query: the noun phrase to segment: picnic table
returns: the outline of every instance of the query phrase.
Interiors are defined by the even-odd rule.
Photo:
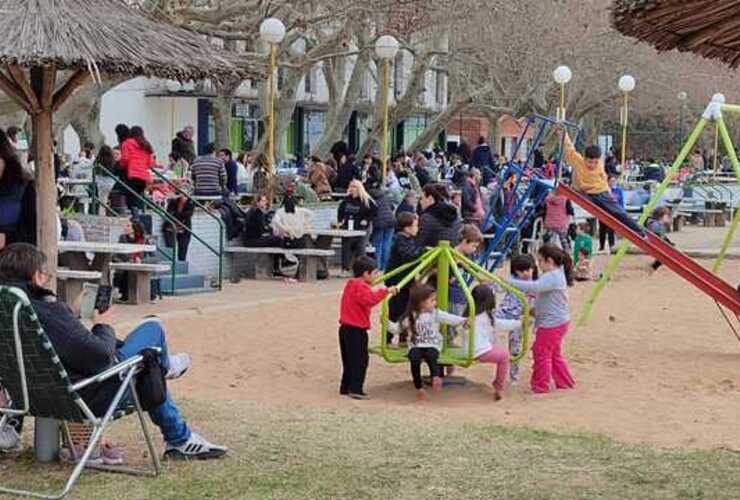
[[[152,245],[144,245],[120,243],[90,242],[68,241],[59,241],[59,253],[63,255],[63,260],[70,269],[81,271],[98,271],[102,273],[101,283],[105,285],[110,285],[110,267],[113,255],[130,255],[140,253],[156,252],[156,246]],[[94,260],[90,265],[86,253],[94,253]]]

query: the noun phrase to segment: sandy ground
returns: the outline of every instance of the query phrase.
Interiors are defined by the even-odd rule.
[[[352,407],[379,415],[417,412],[453,422],[479,421],[557,431],[599,433],[626,442],[647,443],[665,447],[722,448],[740,450],[740,437],[736,424],[740,409],[740,346],[712,301],[665,268],[648,277],[649,257],[628,256],[614,282],[604,291],[588,327],[576,327],[567,336],[566,350],[579,386],[572,391],[534,397],[528,389],[529,357],[523,362],[523,384],[508,388],[503,402],[493,403],[490,393],[491,366],[478,366],[458,372],[470,380],[466,385],[450,387],[424,402],[416,403],[407,365],[388,365],[372,355],[366,388],[373,400],[359,403],[338,396],[339,356],[337,342],[338,303],[343,281],[335,280],[318,284],[288,285],[281,282],[246,282],[228,286],[223,293],[184,298],[168,298],[161,305],[119,309],[118,326],[122,334],[141,314],[161,313],[167,325],[173,351],[186,350],[193,355],[194,365],[188,376],[173,385],[174,394],[196,400],[252,400],[269,405],[308,407]],[[591,285],[579,285],[571,291],[572,312],[576,316]],[[723,275],[731,284],[740,281],[740,267],[737,260],[725,263]]]

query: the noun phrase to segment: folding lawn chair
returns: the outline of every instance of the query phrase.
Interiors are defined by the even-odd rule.
[[[51,343],[42,328],[25,292],[17,288],[0,286],[0,379],[15,403],[13,408],[0,408],[0,427],[12,416],[29,416],[92,424],[93,430],[89,443],[61,493],[56,495],[0,487],[0,493],[5,493],[49,499],[62,499],[72,490],[84,467],[113,472],[156,477],[160,470],[159,459],[153,444],[135,388],[136,380],[135,375],[141,370],[143,358],[139,356],[127,360],[91,378],[72,384]],[[144,471],[120,467],[110,467],[86,464],[110,422],[133,412],[137,413],[152,461],[153,469]],[[120,384],[110,405],[102,418],[96,417],[78,393],[80,389],[104,382],[115,377]],[[128,388],[131,392],[134,404],[127,407],[118,407]]]

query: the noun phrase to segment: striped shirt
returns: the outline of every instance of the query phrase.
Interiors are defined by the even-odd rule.
[[[197,196],[219,196],[224,192],[226,184],[226,173],[223,162],[219,159],[211,155],[206,155],[196,158],[191,167],[191,176],[194,188],[194,194]]]

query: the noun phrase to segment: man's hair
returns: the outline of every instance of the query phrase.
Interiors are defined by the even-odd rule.
[[[26,243],[15,243],[8,246],[0,252],[0,282],[23,282],[30,281],[36,272],[43,271],[46,263],[46,258],[44,254],[34,246]]]
[[[222,153],[230,159],[233,159],[233,154],[231,150],[227,148],[224,148],[219,151]]]
[[[210,155],[212,154],[216,151],[216,147],[214,143],[210,143],[205,146],[205,153],[206,155]]]
[[[584,152],[584,157],[587,159],[600,159],[602,155],[601,148],[597,145],[593,145],[587,147]]]
[[[376,263],[374,259],[367,256],[361,256],[354,261],[353,268],[353,273],[355,278],[358,278],[362,276],[367,272],[372,272],[377,268]]]
[[[481,145],[486,143],[486,138],[484,136],[480,136],[478,140],[478,144]]]

